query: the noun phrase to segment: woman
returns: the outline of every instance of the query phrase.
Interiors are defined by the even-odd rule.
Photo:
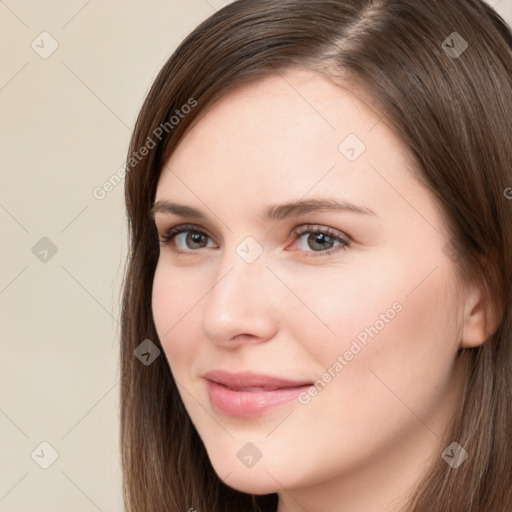
[[[512,316],[512,193],[512,33],[496,12],[480,0],[317,0],[238,0],[214,14],[189,35],[160,71],[140,112],[129,149],[125,192],[130,231],[130,251],[124,289],[122,331],[121,447],[127,511],[216,511],[473,512],[509,512],[512,508],[511,456]]]

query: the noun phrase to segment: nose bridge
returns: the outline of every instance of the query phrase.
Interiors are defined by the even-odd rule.
[[[218,342],[230,339],[240,334],[251,335],[258,338],[265,338],[272,335],[276,322],[273,294],[269,291],[270,280],[275,278],[267,267],[267,259],[262,247],[252,237],[248,237],[234,247],[228,248],[222,259],[207,297],[203,318],[203,329],[206,335]]]
[[[258,303],[258,297],[267,278],[267,274],[271,274],[267,267],[267,257],[262,245],[251,236],[246,236],[242,241],[235,245],[227,246],[226,251],[219,266],[215,282],[217,290],[211,290],[217,299],[230,301],[238,295],[241,297],[245,293],[247,301]]]

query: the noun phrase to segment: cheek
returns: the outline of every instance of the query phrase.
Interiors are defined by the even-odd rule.
[[[362,271],[330,273],[330,279],[322,279],[317,269],[316,276],[304,275],[294,281],[294,289],[318,318],[304,308],[301,314],[295,313],[296,322],[293,336],[302,343],[310,358],[318,363],[317,372],[327,371],[344,377],[335,380],[343,382],[332,387],[343,393],[348,389],[360,396],[365,392],[370,403],[374,396],[391,395],[393,391],[416,401],[428,400],[446,384],[450,376],[457,349],[457,323],[456,306],[453,293],[446,288],[452,277],[449,267],[440,259],[437,269],[434,256],[424,263],[420,261],[416,267],[395,256],[390,260],[366,268],[375,268],[373,272]],[[290,316],[286,325],[292,325]]]
[[[374,291],[362,288],[360,296],[368,300],[360,300],[345,311],[336,324],[340,334],[335,347],[329,355],[330,366],[339,354],[347,361],[329,392],[329,398],[335,409],[343,407],[342,402],[351,404],[350,413],[356,419],[370,421],[385,421],[390,429],[394,429],[391,411],[395,411],[394,416],[405,421],[411,418],[411,410],[421,417],[428,417],[442,400],[450,381],[457,349],[457,327],[454,301],[444,293],[447,276],[441,267],[417,288],[411,284],[419,281],[417,272],[409,278],[402,273],[402,278],[393,285],[374,282]]]
[[[381,345],[372,364],[372,369],[383,385],[388,384],[395,394],[407,400],[407,404],[414,410],[423,410],[426,415],[434,403],[440,401],[451,379],[458,347],[456,302],[444,294],[445,279],[442,275],[442,270],[438,269],[439,273],[432,275],[408,296],[403,299],[404,308]]]
[[[335,361],[337,357],[352,349],[352,354],[346,354],[349,359],[357,352],[359,359],[374,352],[379,339],[384,338],[397,318],[403,314],[404,294],[400,289],[400,285],[405,279],[404,274],[396,273],[394,281],[389,277],[390,273],[379,269],[373,273],[352,267],[335,270],[327,268],[312,268],[310,272],[302,272],[300,278],[291,275],[286,277],[299,301],[292,297],[279,310],[283,325],[288,329],[293,325],[293,339],[305,349],[311,358],[327,368]]]
[[[192,359],[195,350],[194,339],[197,343],[197,336],[193,335],[194,331],[192,326],[196,325],[199,320],[198,307],[194,307],[203,295],[175,272],[171,272],[159,263],[154,276],[152,295],[152,312],[155,325],[158,336],[174,374],[181,373],[182,368],[186,368]]]

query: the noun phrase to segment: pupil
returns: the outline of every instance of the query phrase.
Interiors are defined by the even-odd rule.
[[[330,238],[330,237],[324,234],[320,233],[316,234],[313,234],[314,245],[315,244],[316,244],[320,246],[320,249],[322,249],[325,247],[322,247],[322,243],[328,243]]]
[[[189,235],[192,240],[193,244],[194,243],[200,244],[201,242],[202,235],[199,233],[192,233]]]

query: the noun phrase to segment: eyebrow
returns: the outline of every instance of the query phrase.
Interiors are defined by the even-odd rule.
[[[264,221],[279,221],[289,217],[299,217],[306,214],[319,211],[334,212],[347,212],[378,217],[377,213],[371,209],[366,207],[353,204],[345,201],[341,201],[337,199],[326,198],[324,199],[314,199],[302,200],[280,204],[269,205],[260,217]],[[192,207],[170,202],[166,200],[160,200],[155,202],[150,211],[151,216],[153,219],[156,213],[170,214],[202,220],[207,220],[207,216],[202,211]]]

